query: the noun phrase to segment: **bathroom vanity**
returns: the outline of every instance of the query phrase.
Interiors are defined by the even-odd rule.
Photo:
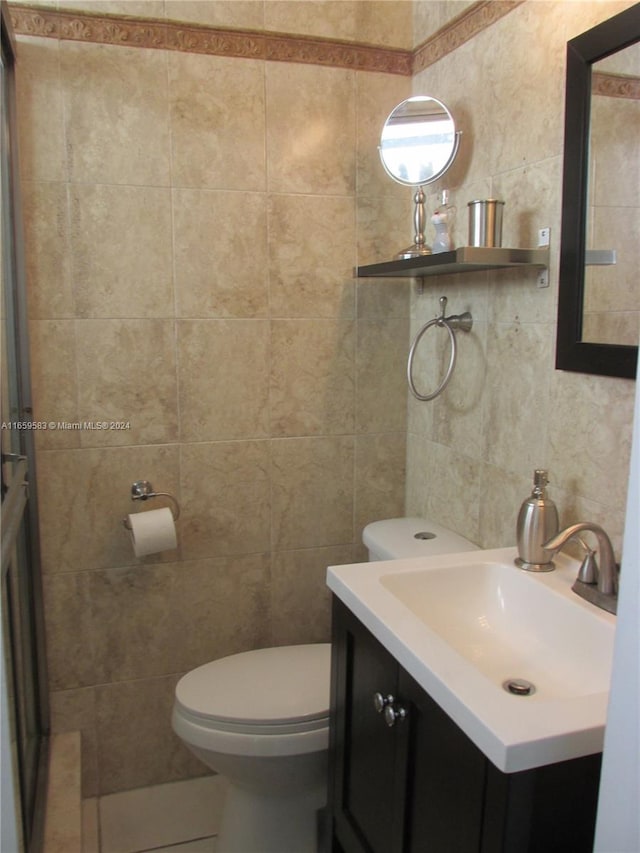
[[[432,561],[409,560],[329,569],[329,586],[333,589],[332,686],[329,797],[331,853],[403,853],[407,851],[442,853],[569,853],[589,852],[593,846],[604,726],[585,718],[580,707],[601,704],[600,683],[591,683],[582,697],[553,695],[553,683],[538,683],[538,696],[509,695],[484,672],[479,681],[458,650],[449,659],[441,637],[413,613],[386,593],[401,588],[388,580],[396,574],[414,587],[416,600],[423,596],[421,567],[446,563],[456,576],[456,555]],[[545,715],[560,719],[567,710],[575,719],[566,736],[546,728]],[[606,645],[612,617],[595,615],[598,645]],[[458,687],[461,674],[470,680],[469,690],[479,699],[480,711]],[[470,553],[463,561],[484,564],[484,558]],[[539,730],[526,719],[543,718]],[[501,591],[507,609],[511,608],[510,595]],[[591,616],[582,602],[574,606]],[[454,630],[458,637],[465,629],[458,624]],[[524,593],[535,589],[527,579]]]

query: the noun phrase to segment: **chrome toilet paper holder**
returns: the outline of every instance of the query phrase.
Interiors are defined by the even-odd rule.
[[[152,498],[160,497],[164,497],[173,503],[171,510],[174,521],[177,521],[180,515],[180,507],[175,497],[168,493],[154,491],[152,484],[146,480],[136,480],[131,487],[131,499],[134,501],[138,500],[145,501]],[[124,526],[131,531],[131,526],[127,517],[123,521]]]

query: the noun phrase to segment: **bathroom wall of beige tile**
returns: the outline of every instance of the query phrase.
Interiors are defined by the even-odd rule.
[[[182,672],[214,657],[268,643],[319,641],[328,637],[328,599],[323,580],[326,565],[363,558],[359,532],[369,520],[407,512],[428,514],[487,547],[513,543],[516,508],[528,492],[533,467],[548,466],[563,522],[588,517],[607,525],[619,549],[624,514],[634,383],[554,371],[565,41],[630,3],[525,2],[415,78],[343,69],[21,37],[19,82],[33,367],[38,420],[131,420],[131,429],[115,432],[56,430],[38,433],[38,466],[53,721],[56,729],[83,731],[85,796],[173,780],[204,772],[170,733],[169,717],[174,685]],[[410,192],[390,183],[379,165],[376,147],[382,120],[412,87],[444,99],[464,130],[460,155],[446,179],[458,211],[454,239],[466,243],[466,200],[495,194],[506,199],[504,245],[535,245],[539,227],[552,227],[550,288],[539,290],[531,271],[428,279],[422,294],[406,282],[354,282],[353,265],[387,259],[411,238]],[[174,2],[127,4],[127,13],[182,18],[196,23],[295,32],[405,47],[430,36],[445,11],[464,11],[469,3],[433,3],[436,25],[427,3],[341,3],[342,18],[332,3]],[[450,387],[435,403],[407,402],[404,368],[410,333],[435,314],[444,293],[453,312],[473,311],[474,331],[459,338],[459,361]],[[182,507],[177,551],[135,560],[120,521],[131,508],[130,483],[139,476],[176,495]],[[433,335],[419,356],[419,381],[434,382],[446,354]],[[120,14],[122,4],[95,2],[91,10]]]
[[[538,228],[551,227],[550,287],[538,289],[535,271],[505,271],[430,280],[423,293],[412,296],[412,333],[437,312],[439,295],[448,296],[450,312],[472,311],[475,326],[469,335],[459,334],[459,354],[454,376],[445,393],[431,404],[409,400],[407,512],[433,516],[487,548],[513,544],[518,506],[529,493],[534,467],[550,469],[550,492],[558,504],[562,524],[588,519],[604,524],[620,553],[624,520],[635,382],[554,370],[564,117],[564,60],[567,40],[632,4],[625,2],[526,2],[414,78],[414,91],[435,93],[447,103],[463,132],[460,153],[451,171],[432,189],[431,202],[435,207],[440,186],[448,187],[457,210],[455,237],[458,246],[467,241],[467,201],[494,196],[505,200],[503,236],[504,246],[537,246]],[[434,334],[420,355],[424,368],[419,374],[426,389],[436,381],[447,350]]]
[[[54,730],[82,729],[84,796],[170,781],[206,772],[173,735],[169,722],[174,688],[180,674],[209,660],[262,645],[322,641],[329,638],[329,597],[323,580],[327,565],[362,558],[361,529],[372,519],[403,513],[406,425],[403,365],[409,322],[409,286],[401,282],[355,283],[351,270],[359,261],[386,257],[409,239],[410,193],[385,179],[376,156],[377,135],[386,115],[410,90],[410,78],[395,75],[19,36],[19,101],[35,410],[38,420],[68,422],[113,420],[131,423],[123,430],[56,429],[39,432],[37,457],[49,672]],[[181,3],[140,3],[138,13],[209,17],[199,23],[232,24],[353,38],[365,18],[372,34],[388,3]],[[137,560],[121,521],[133,508],[129,487],[139,477],[176,496],[181,505],[177,550]],[[135,14],[134,4],[94,3],[91,11]],[[398,31],[410,38],[410,15]]]

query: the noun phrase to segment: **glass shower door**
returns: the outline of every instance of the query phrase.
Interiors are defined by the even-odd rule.
[[[17,175],[13,86],[13,63],[15,57],[5,3],[2,7],[2,50],[0,102],[1,122],[1,222],[0,375],[1,515],[0,522],[1,544],[2,688],[3,716],[2,721],[3,819],[5,815],[5,796],[13,795],[11,808],[15,814],[16,842],[25,853],[35,853],[41,848],[47,766],[48,711],[44,659],[42,607],[34,467],[34,441],[30,395],[25,286],[22,260],[21,217]],[[7,764],[11,770],[9,792],[5,791]]]

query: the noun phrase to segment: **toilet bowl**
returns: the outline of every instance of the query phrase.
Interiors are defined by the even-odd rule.
[[[227,791],[216,849],[218,853],[317,853],[321,811],[326,804],[330,685],[330,644],[309,644],[260,649],[230,656],[202,665],[182,677],[176,687],[172,720],[173,730],[204,764],[227,778]],[[363,539],[369,550],[370,561],[469,550],[477,546],[445,528],[422,519],[401,518],[375,522],[365,528]]]
[[[330,644],[310,644],[260,649],[230,656],[204,665],[186,674],[177,684],[172,720],[174,730],[192,752],[210,768],[225,776],[228,783],[221,825],[216,847],[217,853],[316,853],[320,811],[326,803],[326,784],[329,729]]]

